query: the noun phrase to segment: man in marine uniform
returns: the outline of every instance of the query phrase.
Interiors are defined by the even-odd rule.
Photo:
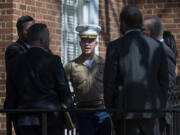
[[[104,59],[99,56],[98,57],[95,53],[95,48],[97,45],[97,38],[98,34],[101,30],[101,27],[97,25],[87,24],[89,25],[80,25],[76,27],[76,31],[79,32],[80,40],[80,45],[82,52],[82,54],[77,58],[68,63],[65,67],[65,71],[68,79],[72,84],[75,94],[75,101],[77,104],[77,108],[92,108],[103,109],[104,107],[103,83],[104,60]],[[111,119],[107,112],[79,112],[77,115],[77,126],[79,130],[79,135],[110,135],[111,133]]]

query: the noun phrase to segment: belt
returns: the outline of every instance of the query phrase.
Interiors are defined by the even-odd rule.
[[[104,102],[103,100],[98,100],[100,101],[93,101],[83,102],[79,102],[77,105],[77,107],[92,107],[92,108],[105,103]]]

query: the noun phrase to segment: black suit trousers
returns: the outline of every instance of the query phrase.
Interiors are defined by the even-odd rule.
[[[16,127],[16,135],[42,135],[42,130],[41,126],[20,126]],[[47,131],[47,135],[64,135],[64,128],[59,127],[61,126],[57,127],[57,125],[53,125],[55,126],[48,127]]]
[[[141,119],[137,119],[121,120],[114,120],[113,123],[114,121],[114,126],[116,134],[117,135],[161,135],[160,131],[160,127],[158,122],[157,119],[151,118],[146,118],[148,119],[143,118]]]

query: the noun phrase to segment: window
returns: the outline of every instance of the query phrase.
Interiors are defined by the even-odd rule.
[[[78,39],[77,35],[75,31],[75,27],[76,27],[78,23],[77,22],[77,14],[78,0],[62,0],[62,33],[62,41],[61,50],[62,62],[65,63],[66,63],[79,55],[80,51],[79,47],[78,46]]]

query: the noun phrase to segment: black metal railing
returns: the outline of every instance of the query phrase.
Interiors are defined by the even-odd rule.
[[[84,108],[82,109],[70,109],[56,110],[38,109],[32,110],[34,109],[24,110],[20,109],[6,110],[2,109],[1,108],[0,113],[6,113],[7,115],[6,123],[7,127],[6,127],[7,129],[6,134],[8,135],[12,135],[12,124],[11,119],[8,118],[8,114],[19,114],[24,113],[22,114],[29,113],[40,113],[42,117],[42,135],[47,135],[47,126],[48,122],[47,119],[47,115],[48,113],[57,112],[63,112],[67,111],[72,112],[72,111],[77,112],[105,112],[103,111],[110,112],[119,112],[123,115],[121,116],[125,116],[125,114],[130,112],[139,113],[145,113],[143,112],[150,113],[160,113],[158,112],[164,113],[169,112],[171,113],[173,118],[172,119],[172,123],[169,131],[170,135],[180,135],[180,128],[179,130],[180,122],[180,108],[175,108],[167,110],[131,110],[123,111],[116,109],[100,109],[88,108]],[[126,123],[126,119],[124,119],[123,134],[124,135],[125,135]],[[77,135],[77,133],[70,134],[73,135]],[[69,134],[69,130],[66,134],[68,135]],[[75,131],[70,131],[73,132]]]
[[[0,114],[4,113],[5,114],[10,114],[31,113],[40,113],[42,118],[42,135],[47,135],[47,115],[48,113],[57,112],[73,111],[78,112],[105,112],[103,111],[110,112],[118,112],[122,113],[122,117],[123,115],[129,112],[138,112],[142,113],[147,112],[151,113],[152,112],[156,113],[160,112],[164,113],[166,112],[170,112],[172,115],[172,122],[170,126],[169,133],[169,135],[180,135],[180,96],[180,76],[177,76],[176,79],[176,85],[174,89],[172,94],[173,96],[173,105],[172,109],[166,110],[129,110],[123,111],[116,109],[98,109],[90,108],[76,109],[72,109],[54,110],[41,109],[31,110],[33,109],[25,110],[16,109],[12,110],[8,110],[0,109]],[[11,119],[7,117],[6,120],[6,134],[8,135],[12,135],[12,123]],[[69,131],[65,129],[66,131],[66,135],[76,135],[78,134],[76,130]],[[124,130],[122,131],[126,131],[125,130],[126,121],[124,118]],[[124,135],[125,135],[125,132],[124,133]]]

